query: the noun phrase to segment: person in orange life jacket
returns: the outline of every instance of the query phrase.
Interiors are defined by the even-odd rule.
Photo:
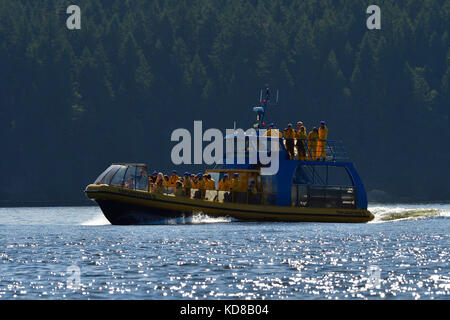
[[[189,172],[185,172],[184,175],[183,185],[182,185],[184,189],[184,192],[186,196],[190,197],[191,193],[191,189],[193,185],[192,184],[191,175]]]
[[[319,134],[318,135],[318,130],[315,126],[312,131],[308,134],[308,160],[316,161],[317,157],[317,145]]]
[[[194,189],[198,189],[199,188],[198,185],[198,179],[199,181],[198,175],[196,175],[192,174],[191,176],[192,186]]]
[[[182,186],[182,182],[181,181],[177,181],[176,184],[174,192],[175,197],[176,196],[183,196],[184,194]]]
[[[199,190],[199,194],[201,199],[204,199],[205,197],[205,182],[203,178],[203,174],[200,173],[196,176],[198,176],[198,181],[197,186]]]
[[[156,171],[157,170],[153,171],[152,175],[148,177],[149,189],[150,191],[151,189],[152,188],[153,188],[156,183],[157,179],[158,172]]]
[[[228,177],[228,174],[224,174],[223,179],[219,182],[218,189],[220,191],[230,191],[231,186],[230,181]]]
[[[177,172],[178,171],[174,170],[173,169],[171,177],[169,178],[168,185],[172,187],[175,187],[176,186],[176,182],[180,180],[181,179],[177,176]]]
[[[297,159],[302,161],[306,160],[306,145],[307,141],[306,128],[302,125],[296,133],[296,143],[297,155]]]
[[[162,173],[158,173],[156,181],[154,188],[154,192],[157,193],[162,194],[164,191],[164,186],[163,184],[164,178]]]
[[[215,190],[215,180],[213,179],[212,178],[210,174],[207,174],[207,178],[206,187],[207,190]]]
[[[168,175],[164,175],[163,184],[163,185],[166,189],[169,185],[169,177]]]
[[[292,124],[288,124],[288,128],[285,131],[285,135],[284,135],[286,142],[286,148],[290,159],[293,160],[295,159],[294,145],[295,145],[294,141],[295,137],[295,131],[292,127]]]
[[[328,128],[323,120],[320,123],[320,127],[318,130],[318,134],[317,153],[317,159],[320,160],[325,161],[326,159],[326,150],[325,150],[328,133]]]
[[[269,126],[269,128],[264,135],[265,136],[272,137],[276,138],[274,137],[282,138],[282,133],[278,131],[280,130],[273,128],[275,127],[273,123],[270,123]]]

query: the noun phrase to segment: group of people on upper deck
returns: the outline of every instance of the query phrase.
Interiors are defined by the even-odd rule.
[[[328,128],[324,120],[320,122],[319,128],[315,127],[308,133],[306,128],[300,120],[297,124],[297,131],[293,128],[292,124],[289,123],[287,128],[284,129],[283,134],[277,129],[276,130],[273,123],[269,124],[269,128],[266,133],[266,136],[282,138],[284,137],[286,149],[291,160],[295,160],[296,156],[298,160],[326,161],[326,144],[328,133]]]

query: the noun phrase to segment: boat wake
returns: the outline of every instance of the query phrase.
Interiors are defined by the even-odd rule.
[[[102,213],[101,213],[86,221],[81,223],[81,225],[86,226],[95,226],[110,225],[110,223]]]
[[[410,219],[414,220],[427,218],[434,217],[450,217],[450,205],[425,205],[375,205],[369,206],[368,210],[372,212],[375,216],[375,219],[370,223],[377,223],[393,221],[405,220]]]
[[[169,225],[198,224],[206,224],[223,223],[227,223],[235,220],[231,218],[219,217],[212,217],[205,214],[201,212],[199,212],[189,217],[183,217],[166,219],[158,220],[153,220],[142,222],[143,225]],[[81,223],[81,225],[86,226],[96,226],[111,225],[111,223],[107,220],[103,214],[99,214],[94,217],[86,221]]]
[[[173,225],[178,224],[204,224],[223,223],[227,223],[233,221],[233,219],[232,218],[224,217],[212,217],[205,214],[201,212],[197,212],[192,215],[193,216],[188,217],[184,217],[172,219],[168,219],[165,224]]]
[[[435,217],[450,217],[450,204],[428,204],[418,205],[396,204],[384,205],[386,204],[371,204],[368,209],[375,215],[375,219],[369,223],[379,223],[406,220],[414,220]],[[201,212],[197,212],[191,216],[160,220],[156,221],[148,221],[141,224],[176,225],[189,225],[204,224],[227,223],[239,220],[237,220],[230,217],[213,217]],[[110,225],[110,223],[101,212],[80,224],[84,226],[97,226]]]

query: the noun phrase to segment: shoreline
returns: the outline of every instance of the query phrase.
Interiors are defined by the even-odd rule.
[[[14,208],[37,207],[75,207],[98,206],[95,202],[90,200],[82,201],[32,201],[26,202],[20,201],[16,201],[0,200],[0,208]],[[436,201],[429,200],[431,201],[401,201],[397,202],[389,201],[384,202],[378,201],[369,201],[369,206],[386,205],[445,205],[450,205],[450,200],[434,200]]]
[[[4,201],[0,200],[0,208],[12,208],[35,207],[77,207],[96,206],[97,204],[93,201],[89,200],[83,201],[31,201],[27,202],[21,201]]]

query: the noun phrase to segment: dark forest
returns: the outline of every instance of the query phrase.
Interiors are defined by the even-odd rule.
[[[238,127],[245,129],[253,125],[255,114],[250,110],[258,101],[260,88],[267,83],[280,92],[280,104],[266,115],[281,128],[301,120],[309,130],[323,119],[329,126],[329,139],[343,139],[350,157],[354,160],[369,193],[384,194],[384,200],[411,201],[449,200],[450,131],[449,126],[450,94],[450,0],[414,0],[376,1],[381,10],[381,30],[368,30],[366,9],[373,1],[341,0],[262,0],[257,1],[221,0],[132,0],[85,1],[45,0],[0,0],[0,121],[1,161],[0,205],[14,203],[82,203],[86,201],[83,190],[112,162],[144,162],[152,169],[167,171],[174,168],[169,156],[173,145],[169,134],[178,127],[192,130],[194,120],[202,120],[205,128],[231,129],[235,120]],[[75,3],[82,9],[81,30],[68,30],[66,7]]]

